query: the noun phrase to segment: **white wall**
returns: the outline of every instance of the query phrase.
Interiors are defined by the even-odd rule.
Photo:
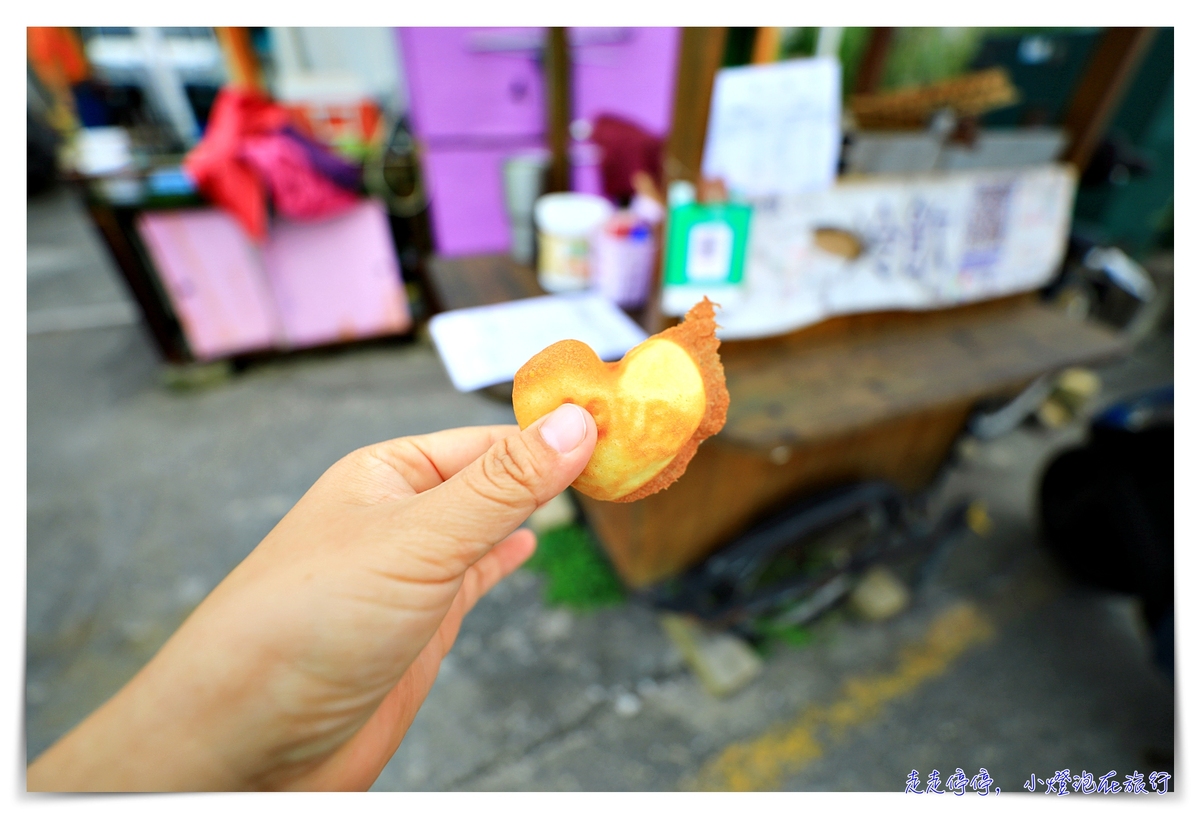
[[[388,27],[272,27],[270,31],[277,72],[272,90],[281,100],[298,97],[338,97],[347,95],[364,94],[376,100],[388,111],[398,115],[407,111],[408,95],[394,31]]]

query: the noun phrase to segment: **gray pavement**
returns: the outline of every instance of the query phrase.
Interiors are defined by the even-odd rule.
[[[901,790],[908,771],[988,770],[1007,793],[1065,767],[1097,773],[1170,769],[1174,740],[1174,689],[1150,666],[1146,640],[1131,601],[1072,586],[1039,551],[1030,510],[1035,477],[1050,455],[1082,434],[1076,426],[1054,432],[1026,428],[979,448],[949,476],[944,495],[972,492],[987,499],[996,527],[988,539],[970,538],[953,553],[942,574],[906,613],[884,624],[866,624],[837,613],[819,623],[812,645],[775,650],[758,679],[725,701],[707,695],[658,625],[654,612],[632,603],[585,614],[544,606],[537,576],[522,570],[501,585],[470,614],[428,700],[376,790],[668,790],[700,786],[835,790]],[[132,676],[203,596],[246,554],[329,464],[360,444],[464,424],[511,422],[511,409],[484,397],[454,392],[431,348],[417,341],[261,364],[206,389],[180,393],[164,388],[161,367],[144,328],[134,325],[30,335],[28,347],[28,519],[26,749],[32,759]],[[29,203],[28,309],[32,312],[129,302],[123,287],[74,197],[60,190]],[[1171,379],[1172,339],[1164,335],[1104,372],[1106,395]]]

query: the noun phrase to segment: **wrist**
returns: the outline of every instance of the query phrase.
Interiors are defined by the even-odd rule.
[[[214,739],[218,726],[214,718],[203,716],[204,706],[195,688],[178,678],[182,669],[170,661],[174,638],[122,689],[35,760],[27,769],[27,790],[32,791],[111,792],[228,790],[239,788],[239,783],[219,754]]]

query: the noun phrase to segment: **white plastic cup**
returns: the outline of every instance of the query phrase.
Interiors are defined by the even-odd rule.
[[[632,230],[625,230],[623,235],[607,229],[601,230],[595,239],[594,256],[593,287],[609,300],[621,307],[636,309],[644,304],[648,295],[655,255],[654,233],[643,223],[636,224]]]
[[[511,230],[511,251],[514,259],[523,264],[533,264],[535,250],[533,213],[536,202],[542,193],[543,177],[549,162],[549,153],[545,151],[533,151],[510,156],[503,164],[505,202]]]
[[[540,197],[535,205],[534,218],[538,231],[539,246],[538,259],[538,280],[543,289],[553,293],[585,289],[589,286],[592,276],[592,255],[594,238],[614,211],[613,205],[605,197],[579,193],[556,193]]]

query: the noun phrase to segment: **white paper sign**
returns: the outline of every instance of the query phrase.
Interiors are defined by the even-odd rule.
[[[1075,174],[1066,165],[1048,165],[1018,170],[972,171],[844,183],[821,193],[757,202],[748,246],[742,299],[723,306],[717,317],[723,339],[762,337],[791,331],[834,315],[890,309],[934,309],[1036,289],[1053,278],[1065,252],[1075,188]],[[816,228],[838,228],[855,234],[864,245],[863,253],[853,261],[822,251],[813,240]]]
[[[687,246],[687,273],[689,280],[700,282],[722,282],[728,279],[732,262],[734,237],[732,227],[722,222],[707,222],[694,225],[689,232]]]
[[[841,63],[829,56],[723,69],[718,72],[714,85],[702,169],[706,177],[723,179],[731,194],[752,197],[793,194],[824,189],[834,182],[841,145]]]
[[[560,340],[573,339],[588,344],[603,361],[617,360],[631,348],[646,339],[647,335],[632,319],[602,296],[591,293],[539,297],[441,313],[431,319],[429,327],[434,343],[456,389],[465,392],[512,380],[518,369],[538,352]]]

